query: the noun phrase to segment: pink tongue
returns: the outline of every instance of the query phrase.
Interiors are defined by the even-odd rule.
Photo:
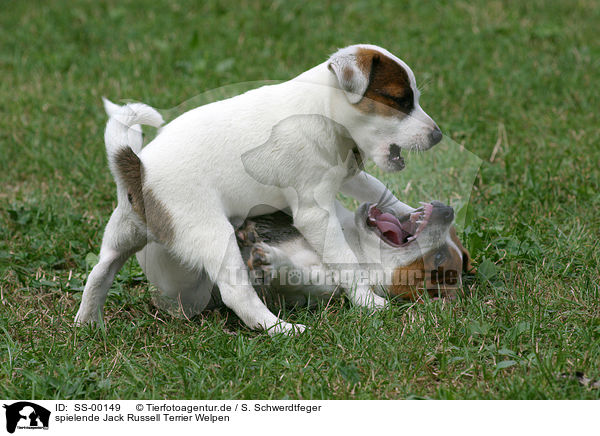
[[[400,223],[397,218],[393,215],[388,213],[382,213],[376,217],[376,224],[381,233],[389,240],[393,243],[399,245],[402,243],[402,238],[403,232],[401,228]]]

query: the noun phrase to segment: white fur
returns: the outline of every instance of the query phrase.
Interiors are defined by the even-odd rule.
[[[160,127],[164,122],[162,116],[154,109],[144,104],[138,103],[132,103],[122,107],[117,111],[113,112],[109,119],[105,132],[105,142],[109,165],[115,179],[118,183],[120,179],[115,166],[114,157],[121,148],[126,147],[130,147],[134,152],[139,153],[142,148],[142,137],[140,124],[149,125],[155,127]],[[104,98],[105,106],[109,106],[111,111],[114,111],[116,105]]]
[[[383,196],[383,185],[375,179],[356,171],[350,150],[357,146],[361,153],[371,158],[384,169],[390,170],[387,160],[390,144],[394,143],[407,148],[427,148],[423,138],[426,127],[431,131],[433,121],[417,110],[417,117],[381,117],[365,114],[354,108],[328,64],[359,46],[353,46],[334,54],[331,59],[285,83],[260,88],[232,98],[200,107],[185,113],[164,127],[153,141],[139,153],[144,173],[144,190],[153,194],[170,216],[174,231],[173,240],[165,242],[170,253],[185,267],[196,272],[204,271],[219,287],[223,301],[251,328],[264,328],[271,333],[300,331],[305,328],[283,322],[269,311],[249,284],[236,284],[231,278],[232,272],[248,275],[235,241],[231,218],[263,213],[266,209],[290,207],[297,227],[324,262],[353,265],[357,263],[357,257],[345,241],[336,212],[335,197],[340,189],[362,201]],[[99,263],[90,274],[76,319],[77,323],[97,321],[114,275],[126,259],[153,237],[133,211],[119,188],[119,202],[105,231]],[[146,105],[128,105],[112,115],[107,125],[106,140],[109,161],[119,147],[130,145],[137,152],[136,140],[130,138],[130,126],[142,123],[157,125],[162,120]],[[383,308],[387,301],[372,292],[367,286],[352,286],[353,277],[342,283],[354,304]],[[123,183],[111,164],[118,187]],[[379,47],[369,46],[388,56],[393,56]],[[419,91],[413,86],[416,100]],[[108,104],[107,112],[115,108]]]
[[[113,144],[115,139],[118,139],[120,143],[130,146],[135,153],[139,153],[142,148],[142,129],[140,124],[127,125],[128,121],[127,114],[120,114],[122,107],[103,97],[102,98],[105,110],[109,117],[114,117],[117,121],[125,123],[127,128],[127,138],[110,138],[111,144]],[[147,107],[143,108],[138,107],[142,111],[138,114],[141,118],[140,123],[147,124],[158,127],[164,123],[161,115],[152,108]],[[135,105],[130,105],[129,110],[134,111],[136,107]],[[113,132],[119,135],[123,129],[118,129]],[[107,153],[109,144],[107,141]],[[144,120],[147,116],[148,120]],[[105,136],[105,141],[108,139]]]

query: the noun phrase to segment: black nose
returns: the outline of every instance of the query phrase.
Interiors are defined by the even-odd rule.
[[[433,146],[440,142],[443,136],[442,132],[441,131],[437,125],[436,125],[434,129],[430,134],[430,146]]]
[[[454,218],[454,211],[452,207],[444,204],[438,201],[433,201],[430,203],[434,206],[432,211],[431,218],[435,221],[446,223],[450,223]]]

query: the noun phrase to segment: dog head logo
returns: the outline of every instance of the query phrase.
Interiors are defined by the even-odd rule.
[[[50,416],[51,412],[48,410],[34,403],[24,401],[2,406],[6,409],[6,428],[9,433],[14,433],[17,427],[21,429],[48,429]]]

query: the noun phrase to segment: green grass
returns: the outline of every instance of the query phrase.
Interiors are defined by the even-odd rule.
[[[598,94],[600,46],[597,39],[600,5],[596,1],[438,2],[435,7],[422,2],[302,2],[208,1],[200,6],[192,2],[55,2],[4,1],[0,20],[0,398],[499,398],[600,398],[599,390],[580,385],[574,376],[578,371],[593,380],[600,378],[599,248],[600,218]],[[172,108],[205,91],[240,82],[287,79],[324,60],[336,48],[361,41],[382,45],[411,64],[423,91],[422,104],[448,137],[448,143],[462,145],[481,161],[469,205],[460,210],[465,223],[462,236],[480,269],[468,282],[469,296],[453,301],[400,306],[371,317],[341,301],[319,310],[299,310],[284,316],[312,327],[298,338],[276,337],[248,330],[225,309],[189,321],[170,318],[154,309],[138,266],[132,261],[119,273],[105,307],[106,329],[73,329],[72,324],[88,268],[85,256],[98,251],[103,228],[116,201],[114,184],[107,167],[102,136],[105,120],[99,97],[139,100],[159,108]],[[381,176],[402,198],[406,174]],[[416,190],[406,194],[413,200],[432,191]],[[443,200],[466,200],[442,190]]]

